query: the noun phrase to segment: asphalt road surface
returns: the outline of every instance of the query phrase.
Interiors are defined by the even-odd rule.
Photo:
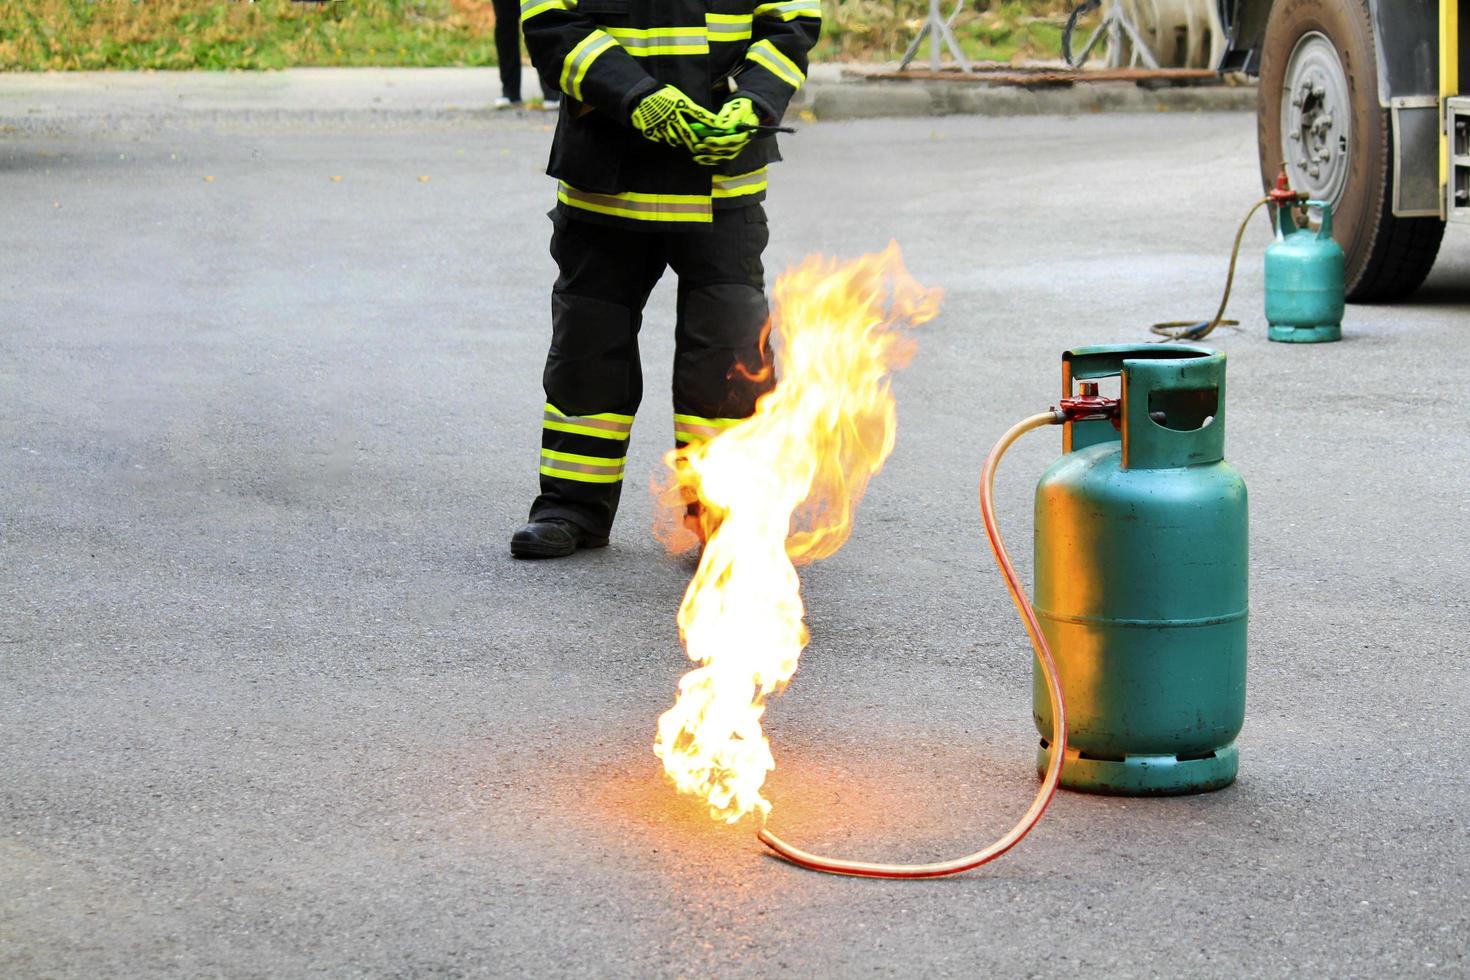
[[[542,360],[549,332],[548,120],[531,115],[490,119],[242,122],[0,135],[0,975],[27,976],[1463,976],[1470,972],[1469,533],[1470,230],[1451,229],[1438,269],[1410,303],[1349,309],[1343,343],[1301,347],[1267,343],[1260,309],[1264,220],[1249,233],[1234,306],[1244,325],[1214,338],[1230,354],[1227,453],[1251,488],[1252,605],[1248,710],[1239,783],[1209,796],[1142,800],[1060,794],[1034,834],[996,864],[957,879],[892,884],[804,873],[764,854],[750,823],[726,828],[665,786],[649,745],[685,665],[673,617],[691,567],[652,540],[650,483],[669,439],[672,283],[656,291],[643,331],[646,394],[612,547],[552,563],[513,562],[506,547],[535,490]],[[1146,323],[1213,312],[1235,224],[1259,193],[1251,116],[1154,114],[1022,119],[954,118],[803,125],[771,178],[772,274],[814,251],[850,256],[899,241],[914,275],[947,295],[898,384],[900,439],[843,552],[803,574],[813,640],[791,689],[771,707],[773,828],[792,842],[849,856],[920,861],[971,851],[1009,826],[1034,792],[1029,650],[985,549],[973,492],[982,455],[1008,425],[1056,399],[1062,349],[1147,338]],[[1030,486],[1060,447],[1049,431],[1021,442],[1001,471],[999,518],[1029,576]]]

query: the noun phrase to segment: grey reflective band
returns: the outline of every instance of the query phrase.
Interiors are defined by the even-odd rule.
[[[776,77],[796,89],[800,88],[805,79],[805,74],[790,58],[779,50],[769,38],[757,42],[746,50],[746,60],[756,63]]]
[[[820,0],[787,0],[787,2],[770,3],[757,6],[754,11],[754,17],[773,17],[783,20],[788,20],[804,14],[815,17],[821,17],[821,7]]]
[[[543,447],[541,455],[539,471],[544,476],[578,482],[608,484],[622,482],[626,457],[614,459],[563,452]]]
[[[683,437],[684,441],[707,440],[712,439],[724,430],[720,427],[682,423],[677,426],[676,438]]]
[[[598,475],[619,476],[624,472],[624,466],[621,460],[609,460],[604,464],[598,464],[579,462],[558,458],[543,452],[541,459],[543,465],[547,467],[570,472]]]
[[[545,404],[543,418],[543,427],[547,429],[591,436],[610,440],[625,441],[629,438],[633,420],[632,416],[607,413],[590,416],[569,416],[562,413],[550,404]]]
[[[708,23],[706,29],[710,39],[716,41],[727,40],[720,35],[729,35],[728,40],[739,40],[749,38],[752,33],[752,23],[748,18],[741,22],[724,22],[712,21]]]
[[[523,22],[541,13],[552,10],[572,10],[577,8],[577,0],[524,0],[520,6],[520,17]]]
[[[712,220],[712,206],[709,197],[704,195],[662,195],[633,192],[614,194],[599,194],[581,190],[563,182],[558,190],[558,199],[569,205],[600,213],[641,220],[693,221],[704,222]]]
[[[629,29],[605,28],[623,47],[634,53],[662,48],[684,49],[691,48],[701,52],[706,48],[707,40],[704,27],[693,28],[664,29],[657,33],[636,31]]]
[[[764,168],[747,174],[728,177],[716,174],[713,179],[713,185],[716,191],[724,190],[728,191],[743,188],[764,185],[767,181],[767,170]]]
[[[689,443],[709,440],[744,421],[744,418],[707,418],[678,413],[674,414],[675,442]]]
[[[595,31],[576,48],[568,61],[564,64],[561,76],[561,88],[567,93],[578,99],[582,97],[581,83],[585,76],[589,67],[602,53],[616,46],[618,42],[605,32]]]

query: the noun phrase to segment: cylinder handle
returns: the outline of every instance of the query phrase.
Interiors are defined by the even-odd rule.
[[[1332,240],[1333,236],[1332,229],[1332,207],[1329,201],[1309,200],[1304,203],[1303,208],[1318,208],[1321,219],[1317,236],[1317,240]]]

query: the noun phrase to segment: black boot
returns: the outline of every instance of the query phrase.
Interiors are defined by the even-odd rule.
[[[519,558],[552,558],[568,556],[581,548],[602,547],[608,545],[608,537],[595,535],[570,521],[558,518],[550,518],[542,521],[532,521],[513,534],[510,547],[512,556]]]

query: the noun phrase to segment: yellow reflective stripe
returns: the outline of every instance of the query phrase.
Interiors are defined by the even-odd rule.
[[[581,84],[593,62],[604,53],[617,45],[616,40],[602,30],[594,30],[568,53],[564,60],[560,81],[560,88],[575,99],[582,100]]]
[[[576,422],[560,422],[547,420],[542,423],[544,429],[571,433],[618,441],[626,441],[629,437],[628,433],[617,434],[591,426],[577,424]]]
[[[746,58],[765,68],[780,79],[795,88],[800,88],[806,76],[793,62],[778,50],[770,40],[762,40],[751,46],[746,53]]]
[[[634,416],[604,413],[587,416],[567,416],[549,403],[544,406],[543,428],[558,431],[591,436],[614,441],[628,441]]]
[[[544,410],[549,413],[554,413],[558,418],[585,420],[596,420],[602,422],[615,423],[622,427],[624,431],[630,430],[631,426],[635,420],[635,416],[615,413],[600,413],[584,416],[568,416],[549,402],[544,405]]]
[[[609,27],[603,28],[614,38],[634,57],[707,54],[709,49],[705,26],[694,27],[654,28],[645,29]]]
[[[551,466],[543,463],[539,468],[540,474],[552,477],[580,482],[595,483],[618,483],[623,479],[622,473],[610,474],[581,472],[575,469],[566,469],[561,467]]]
[[[786,0],[786,2],[768,3],[756,6],[754,10],[754,16],[788,21],[798,17],[810,17],[821,18],[821,9],[820,0]]]
[[[576,463],[611,470],[621,470],[626,462],[626,457],[613,458],[597,457],[542,448],[541,453],[543,459],[569,463]]]
[[[615,482],[623,477],[626,458],[608,459],[542,449],[540,471],[544,474],[586,482]]]
[[[711,43],[745,40],[752,36],[752,17],[748,14],[722,14],[706,13],[706,29]]]
[[[580,190],[562,182],[558,191],[558,200],[567,205],[597,213],[645,221],[708,223],[712,221],[711,197],[707,195],[664,195],[636,192],[628,192],[613,194],[599,194]]]
[[[676,422],[688,423],[725,428],[731,427],[747,420],[746,418],[738,418],[700,417],[684,414],[675,413],[673,417]]]
[[[747,420],[743,418],[706,418],[676,413],[674,417],[675,439],[682,442],[697,442],[706,441],[715,437],[725,430]]]
[[[577,6],[577,0],[524,0],[520,6],[520,18],[522,22],[530,19],[542,13],[553,10],[574,10]]]
[[[738,175],[728,176],[717,174],[713,175],[712,184],[712,196],[718,200],[764,192],[767,188],[767,167],[762,167],[756,171]]]

